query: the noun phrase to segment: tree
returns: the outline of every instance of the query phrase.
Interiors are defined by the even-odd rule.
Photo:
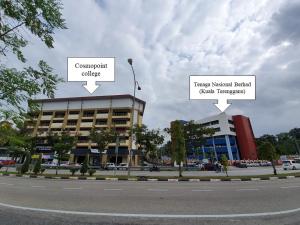
[[[215,132],[215,130],[211,128],[204,127],[204,126],[198,123],[195,123],[194,119],[185,123],[183,124],[183,128],[185,143],[185,147],[186,145],[187,149],[194,151],[197,153],[197,149],[202,145],[204,144],[205,140],[205,135],[208,136],[212,136]]]
[[[55,29],[65,29],[66,25],[61,13],[62,5],[58,0],[37,0],[33,1],[19,0],[0,0],[1,13],[0,24],[0,56],[4,57],[9,53],[13,53],[21,63],[26,63],[26,59],[21,49],[26,46],[28,42],[24,37],[24,32],[30,32],[41,40],[49,48],[53,48],[54,41],[53,36]],[[26,67],[22,70],[18,70],[14,68],[8,68],[2,64],[0,66],[0,107],[5,106],[10,111],[24,112],[24,103],[30,100],[32,96],[39,94],[44,94],[52,98],[57,84],[62,81],[53,71],[51,67],[44,61],[40,60],[38,64],[38,69],[30,67]],[[29,107],[34,107],[29,101]]]
[[[74,146],[76,144],[77,138],[73,136],[70,136],[70,133],[65,131],[62,131],[60,135],[56,133],[53,136],[50,132],[48,135],[48,139],[51,140],[52,140],[53,148],[57,156],[58,162],[57,166],[56,167],[56,176],[58,173],[58,167],[60,166],[61,162],[61,161],[65,156]]]
[[[33,171],[35,175],[41,172],[41,166],[42,160],[41,155],[37,160],[34,167]]]
[[[164,141],[164,136],[160,134],[160,130],[159,129],[155,129],[149,130],[145,124],[141,125],[135,124],[133,128],[133,132],[135,136],[135,143],[138,149],[140,150],[144,149],[145,151],[146,158],[153,163],[157,163],[159,157],[158,154],[158,146],[162,144]]]
[[[101,156],[102,156],[102,152],[107,149],[109,144],[114,142],[116,139],[116,131],[113,129],[103,129],[95,130],[97,129],[92,129],[89,137],[93,142],[97,144],[97,147],[99,151]]]
[[[182,125],[180,121],[176,120],[171,123],[170,133],[171,135],[171,140],[172,156],[172,160],[177,162],[179,165],[179,177],[182,177],[182,169],[181,164],[185,159],[186,153],[185,144],[184,133]]]
[[[222,154],[220,162],[223,167],[224,170],[226,174],[227,177],[228,175],[228,160],[225,154]]]
[[[87,154],[85,158],[85,159],[80,169],[80,173],[84,176],[87,172],[89,168],[89,158]]]
[[[25,159],[21,167],[21,174],[23,174],[27,172],[28,172],[30,164],[31,159],[31,155],[30,152],[26,152]]]
[[[258,146],[259,155],[263,158],[262,159],[266,160],[271,161],[273,169],[274,175],[277,175],[277,172],[275,166],[275,160],[278,159],[278,155],[275,148],[274,148],[273,144],[267,141],[262,143]]]

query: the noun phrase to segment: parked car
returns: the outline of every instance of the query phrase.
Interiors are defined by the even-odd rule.
[[[215,167],[214,164],[210,163],[204,163],[206,164],[202,164],[202,166],[201,170],[208,171],[215,171]]]
[[[117,167],[118,170],[128,170],[128,163],[120,163]]]
[[[295,170],[300,169],[300,160],[284,160],[283,163],[283,169],[286,170]]]
[[[106,163],[104,169],[108,170],[112,170],[116,168],[114,167],[116,167],[114,163]]]
[[[0,164],[3,166],[14,165],[16,164],[15,160],[6,159],[4,160],[0,160]]]
[[[150,173],[151,172],[156,171],[160,171],[160,168],[158,166],[154,165],[153,166],[149,168]]]
[[[238,162],[234,164],[236,165],[235,166],[239,168],[247,168],[247,164],[246,163]]]

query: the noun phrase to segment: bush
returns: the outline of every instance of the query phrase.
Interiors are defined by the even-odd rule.
[[[80,168],[73,167],[69,169],[71,170],[70,171],[72,175],[73,177],[74,175],[79,169]]]
[[[94,169],[90,169],[88,170],[89,176],[93,176],[96,172],[96,170]]]
[[[21,174],[22,165],[17,165],[16,168],[17,173],[20,174]]]
[[[80,173],[84,176],[87,172],[89,168],[88,161],[89,161],[89,157],[87,156],[86,156],[84,161],[83,164],[80,169]]]
[[[41,168],[42,159],[40,157],[36,162],[33,169],[34,174],[37,175],[39,172],[40,174]]]
[[[40,173],[43,174],[44,173],[46,169],[45,168],[41,168]]]
[[[30,164],[31,156],[30,152],[28,152],[27,151],[25,160],[21,167],[21,174],[23,174],[27,172],[28,172]]]

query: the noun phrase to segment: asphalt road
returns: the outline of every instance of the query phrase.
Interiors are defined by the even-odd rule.
[[[288,179],[269,181],[232,182],[148,182],[110,181],[58,180],[35,179],[8,177],[0,177],[0,224],[8,225],[13,224],[117,224],[250,224],[300,224],[300,179]]]

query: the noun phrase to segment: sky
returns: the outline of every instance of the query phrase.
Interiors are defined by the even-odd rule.
[[[63,13],[68,29],[56,31],[54,36],[55,42],[53,49],[49,49],[38,39],[25,30],[25,37],[30,41],[24,52],[29,64],[35,65],[41,59],[46,60],[58,75],[67,80],[67,57],[116,57],[115,82],[100,82],[100,87],[91,95],[133,94],[133,84],[132,71],[126,59],[132,58],[136,76],[142,90],[137,92],[137,97],[147,102],[143,122],[151,128],[163,128],[169,126],[170,121],[177,119],[188,120],[197,120],[220,113],[213,100],[189,100],[189,75],[256,75],[256,100],[229,100],[232,105],[226,110],[226,114],[241,114],[249,117],[256,137],[265,134],[277,134],[300,126],[300,74],[300,0],[280,0],[234,1],[226,0],[222,1],[132,0],[91,0],[81,1],[63,0]],[[56,97],[90,96],[90,93],[78,82],[66,82],[58,86]],[[9,63],[15,66],[20,66],[16,58],[11,57]]]

